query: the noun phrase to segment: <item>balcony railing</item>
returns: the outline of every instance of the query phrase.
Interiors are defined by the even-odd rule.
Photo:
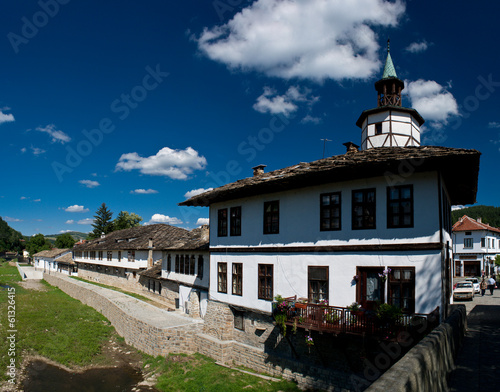
[[[387,339],[395,339],[404,331],[409,333],[413,336],[415,334],[424,334],[429,332],[439,324],[439,306],[429,314],[401,314],[390,319],[386,319],[378,317],[375,311],[353,311],[348,308],[316,304],[297,302],[296,297],[285,298],[286,305],[286,325],[296,328],[301,328],[323,332],[338,334],[342,333],[375,335]]]

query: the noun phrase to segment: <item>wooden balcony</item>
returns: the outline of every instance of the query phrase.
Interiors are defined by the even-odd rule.
[[[401,332],[407,332],[412,336],[419,334],[423,335],[429,332],[439,324],[439,307],[429,314],[404,314],[398,315],[395,319],[385,320],[378,317],[375,311],[362,310],[360,311],[352,311],[348,308],[307,303],[303,303],[297,302],[296,297],[285,298],[286,305],[286,320],[285,324],[294,328],[302,328],[308,330],[313,330],[325,333],[342,334],[341,333],[377,336],[383,339],[394,340],[401,336]]]

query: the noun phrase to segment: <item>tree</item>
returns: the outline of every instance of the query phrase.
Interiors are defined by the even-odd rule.
[[[117,216],[117,217],[113,222],[113,231],[125,229],[140,226],[140,223],[143,219],[135,213],[130,213],[130,214],[126,211],[121,211]]]
[[[35,254],[41,251],[45,250],[49,250],[53,247],[52,246],[49,241],[45,238],[43,234],[39,233],[39,234],[34,235],[29,241],[26,246],[26,248],[28,251],[31,257]]]
[[[57,236],[56,240],[55,241],[55,247],[61,249],[68,248],[72,248],[76,242],[74,238],[68,233],[64,233],[64,234]]]
[[[112,217],[113,213],[108,209],[105,203],[102,203],[101,207],[96,211],[96,215],[94,215],[94,222],[91,226],[95,229],[89,234],[89,238],[94,239],[100,237],[102,233],[107,234],[113,231],[113,224]]]
[[[23,243],[23,237],[21,233],[13,229],[0,217],[0,251],[15,251],[19,252],[24,248]]]
[[[500,267],[500,255],[497,255],[495,259],[495,265],[498,267]]]

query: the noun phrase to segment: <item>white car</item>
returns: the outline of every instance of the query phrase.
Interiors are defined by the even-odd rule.
[[[475,292],[474,287],[472,282],[467,281],[463,281],[457,283],[455,288],[453,292],[453,299],[463,299],[461,300],[467,299],[472,301]]]
[[[466,278],[465,281],[472,282],[475,292],[476,293],[480,293],[480,284],[478,278]]]

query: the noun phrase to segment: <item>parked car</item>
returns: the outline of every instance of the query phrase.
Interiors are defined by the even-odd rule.
[[[473,298],[475,293],[475,290],[472,282],[467,281],[463,281],[457,283],[455,288],[453,292],[453,298],[456,299],[468,299],[472,301]]]
[[[474,286],[475,293],[480,293],[480,283],[478,278],[466,278],[465,281],[468,281],[473,283],[473,288]]]

